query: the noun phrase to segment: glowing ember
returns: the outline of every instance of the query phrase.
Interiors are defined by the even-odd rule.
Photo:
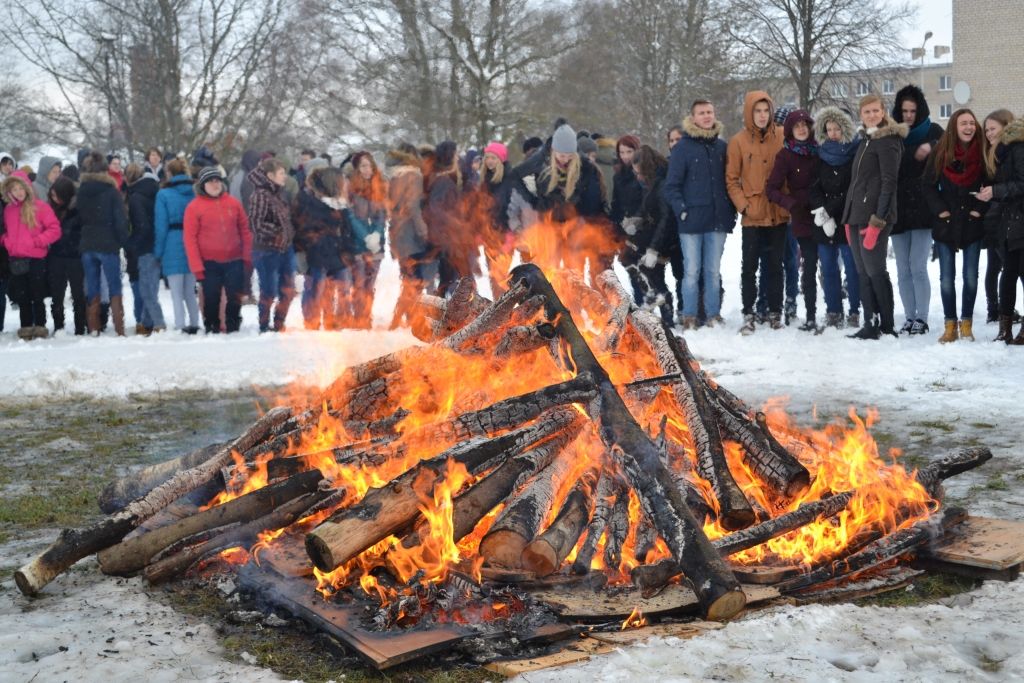
[[[639,606],[636,606],[631,613],[622,624],[620,630],[626,630],[630,628],[641,628],[648,625],[648,621],[643,615]]]

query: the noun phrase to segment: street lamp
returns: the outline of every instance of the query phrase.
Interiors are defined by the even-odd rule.
[[[926,54],[926,47],[927,41],[933,37],[933,32],[927,31],[924,37],[924,39],[920,48],[912,48],[911,52],[912,56],[912,60],[920,59],[919,74],[920,86],[923,91],[924,87],[924,74],[923,76],[924,61]]]
[[[113,90],[110,81],[110,57],[116,36],[108,33],[100,33],[99,40],[103,46],[104,70],[105,80],[104,85],[106,105],[106,111],[108,119],[108,132],[107,153],[112,153],[114,144],[114,128],[112,114],[112,101],[111,94]]]

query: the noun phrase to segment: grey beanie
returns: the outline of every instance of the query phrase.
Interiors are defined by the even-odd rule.
[[[584,155],[598,152],[598,150],[596,141],[589,137],[583,137],[578,139],[577,144],[577,150],[579,154]]]
[[[553,135],[551,147],[553,153],[577,153],[577,140],[575,131],[567,124],[563,124],[556,129]]]

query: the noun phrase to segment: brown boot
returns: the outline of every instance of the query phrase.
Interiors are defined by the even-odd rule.
[[[94,297],[88,301],[86,311],[87,330],[90,335],[99,335],[101,327],[101,305],[99,297]]]
[[[962,340],[971,341],[976,341],[972,331],[972,320],[961,320],[959,327],[959,335]]]
[[[1016,336],[1012,339],[1008,339],[1006,343],[1009,345],[1017,345],[1024,346],[1024,325],[1023,323]],[[1011,330],[1012,333],[1012,327]]]
[[[999,328],[997,336],[993,341],[998,342],[1003,342],[1007,344],[1012,344],[1012,317],[1008,316],[1000,315],[998,319]]]
[[[940,337],[938,341],[941,343],[948,343],[957,341],[958,337],[958,328],[956,320],[946,320],[944,323],[944,333]]]
[[[123,300],[122,295],[110,296],[110,314],[117,336],[125,336]]]

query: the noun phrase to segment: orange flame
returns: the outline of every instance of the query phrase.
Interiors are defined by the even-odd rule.
[[[648,625],[648,620],[644,617],[639,605],[633,608],[631,613],[622,624],[620,630],[626,630],[630,628],[641,628]]]

